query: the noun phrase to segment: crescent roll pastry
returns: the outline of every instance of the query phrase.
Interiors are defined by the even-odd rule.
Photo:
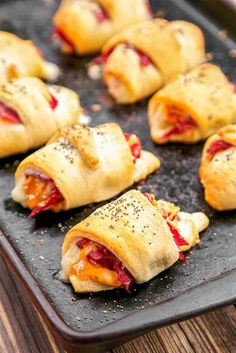
[[[61,5],[54,18],[55,29],[53,35],[53,37],[59,40],[62,51],[69,53],[87,54],[100,51],[103,46],[114,34],[131,25],[142,22],[151,18],[152,16],[152,12],[148,0],[121,0],[117,1],[109,0],[63,0]]]
[[[78,95],[74,92],[66,88],[58,86],[47,86],[44,82],[37,78],[32,78],[31,77],[14,80],[1,86],[0,87],[0,158],[19,153],[25,152],[30,149],[38,147],[46,143],[57,130],[66,125],[78,122],[81,110]]]
[[[16,185],[12,193],[13,200],[32,210],[31,217],[45,210],[50,209],[55,212],[65,210],[108,199],[116,195],[136,182],[144,179],[161,166],[159,159],[151,153],[141,149],[141,142],[135,134],[124,134],[120,126],[114,123],[107,123],[94,128],[90,128],[79,125],[71,125],[60,130],[49,142],[46,146],[31,155],[21,162],[16,172]]]
[[[11,33],[0,31],[0,83],[5,82],[10,80],[19,78],[24,77],[37,77],[48,80],[55,80],[58,76],[60,72],[58,67],[55,64],[45,61],[39,48],[37,48],[33,42],[29,40],[24,40]]]
[[[189,248],[199,241],[199,232],[206,228],[209,222],[207,217],[202,213],[189,214],[180,212],[179,208],[165,201],[156,201],[150,193],[145,196],[139,191],[131,190],[116,200],[101,207],[84,220],[72,228],[65,237],[62,249],[62,263],[61,279],[66,282],[70,282],[76,292],[95,292],[123,286],[128,292],[133,282],[141,284],[148,281],[172,265],[180,258],[184,259],[181,251],[181,247]],[[189,244],[184,237],[190,240]]]
[[[204,64],[195,68],[187,74],[179,76],[177,79],[171,82],[153,96],[149,103],[148,111],[151,135],[154,142],[161,144],[168,142],[175,142],[194,143],[206,138],[223,126],[236,120],[236,101],[233,86],[223,73],[219,67],[211,64]]]
[[[227,210],[231,210],[236,208],[236,125],[227,125],[219,130],[216,134],[212,135],[206,142],[203,152],[200,169],[200,179],[205,189],[205,199],[212,207],[220,211]]]
[[[191,23],[183,21],[174,21],[170,22],[163,19],[156,19],[132,26],[114,36],[107,42],[102,51],[102,55],[93,61],[89,68],[89,74],[92,78],[96,78],[98,72],[103,68],[103,79],[110,93],[118,103],[127,104],[133,103],[142,99],[154,93],[178,74],[187,72],[195,66],[201,64],[205,59],[204,39],[202,31],[195,25]]]

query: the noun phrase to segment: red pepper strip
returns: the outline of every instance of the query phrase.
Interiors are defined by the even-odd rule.
[[[22,125],[22,122],[17,112],[3,103],[0,102],[0,119],[3,119],[15,124],[19,124],[20,122]]]
[[[135,136],[135,138],[137,141],[137,142],[131,145],[130,144],[130,149],[133,156],[135,160],[135,161],[141,157],[141,153],[142,147],[141,142],[137,135],[133,133],[129,134],[128,133],[124,133],[125,137],[128,143],[132,136]]]
[[[212,160],[217,153],[222,152],[228,149],[233,146],[233,145],[223,140],[217,140],[219,141],[215,141],[207,150],[208,157],[210,161]]]
[[[50,105],[53,110],[57,107],[58,103],[58,101],[55,97],[55,95],[54,97],[51,93],[50,96],[51,94],[51,98],[49,102]]]
[[[48,200],[44,203],[45,204],[36,208],[30,213],[29,218],[33,218],[34,217],[38,214],[47,209],[51,206],[56,204],[59,202],[64,200],[64,199],[59,190],[55,187],[50,192]]]
[[[54,28],[52,35],[52,38],[57,38],[63,43],[70,47],[74,52],[74,46],[73,44],[66,36],[62,31],[62,30],[58,28]]]
[[[94,12],[94,14],[96,18],[99,23],[102,23],[110,19],[109,15],[107,11],[103,6],[99,4],[99,8],[100,8],[98,12]]]
[[[172,129],[171,129],[163,135],[163,139],[167,139],[168,138],[172,135],[180,134],[188,131],[193,129],[197,127],[197,123],[189,116],[188,116],[185,121],[178,120],[176,126]]]
[[[106,268],[117,273],[118,277],[118,279],[127,292],[130,292],[130,287],[134,280],[132,276],[128,271],[123,265],[121,261],[116,258],[116,256],[111,253],[106,247],[101,245],[94,242],[92,243],[96,246],[87,254],[87,259],[93,264],[98,264],[102,267]],[[82,248],[90,241],[87,239],[81,239],[83,240],[77,242],[77,247]]]

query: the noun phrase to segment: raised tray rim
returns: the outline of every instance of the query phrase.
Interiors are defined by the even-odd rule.
[[[0,229],[0,253],[10,266],[23,287],[27,292],[31,298],[34,304],[53,331],[62,338],[68,342],[81,345],[91,345],[95,343],[113,340],[118,338],[130,336],[134,337],[138,335],[154,328],[158,328],[190,318],[218,308],[236,303],[236,268],[210,280],[191,288],[183,293],[168,300],[151,306],[128,315],[123,318],[98,329],[88,330],[75,329],[68,326],[56,311],[45,294],[43,292],[36,281],[27,269],[4,233]],[[161,307],[166,306],[163,310],[169,313],[173,312],[172,304],[178,299],[182,301],[188,309],[181,313],[174,315],[168,315],[168,318],[160,319]],[[198,292],[200,288],[208,293],[204,305],[196,309],[190,309],[193,298],[199,302]],[[214,296],[208,294],[212,286],[214,286]],[[220,291],[225,289],[224,294]]]

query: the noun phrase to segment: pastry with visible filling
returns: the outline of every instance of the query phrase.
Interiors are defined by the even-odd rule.
[[[199,242],[199,232],[203,231],[208,225],[209,221],[205,214],[200,212],[192,214],[181,212],[179,208],[172,204],[161,200],[157,202],[152,194],[143,195],[140,191],[131,190],[116,200],[98,209],[84,220],[72,228],[65,237],[62,249],[62,264],[61,279],[66,282],[70,282],[76,292],[95,292],[122,287],[129,291],[133,282],[141,284],[148,281],[174,264],[179,258],[185,261],[182,251],[187,250]]]
[[[154,142],[161,144],[172,142],[195,143],[206,138],[215,132],[221,127],[225,125],[236,121],[236,98],[233,85],[229,81],[219,67],[211,64],[204,64],[195,68],[187,74],[180,76],[168,84],[151,98],[149,103],[148,112],[151,136]]]
[[[69,53],[87,54],[100,51],[103,46],[113,35],[121,30],[134,24],[142,22],[151,18],[152,16],[152,12],[148,0],[121,0],[117,1],[107,0],[64,0],[55,15],[54,20],[55,30],[54,28],[53,37],[58,40],[62,51]]]
[[[16,171],[16,185],[11,195],[15,201],[32,210],[30,218],[45,210],[51,210],[56,212],[73,208],[108,199],[116,195],[136,182],[143,180],[160,167],[160,161],[156,156],[149,152],[142,150],[140,139],[134,134],[125,134],[117,123],[106,123],[95,128],[91,128],[78,125],[73,125],[63,128],[50,140],[48,144],[22,161]]]
[[[44,60],[43,55],[40,49],[36,47],[32,41],[28,40],[24,40],[15,35],[11,33],[0,31],[0,83],[19,78],[24,77],[38,77],[47,80],[56,80],[60,72],[58,67],[54,64]]]
[[[125,104],[131,104],[147,97],[154,93],[177,75],[186,72],[205,61],[204,37],[202,32],[199,27],[191,23],[183,21],[169,21],[162,19],[156,19],[135,25],[117,34],[110,39],[103,48],[102,55],[92,61],[89,67],[89,74],[91,78],[98,78],[100,72],[103,72],[103,79],[110,93],[118,103]]]
[[[205,190],[205,199],[215,209],[220,211],[236,209],[236,125],[227,125],[221,129],[207,140],[203,151],[200,169],[200,178]]]
[[[75,92],[64,87],[51,85],[49,86],[39,79],[29,77],[14,80],[0,86],[0,158],[6,157],[14,154],[26,152],[30,149],[36,148],[44,144],[55,134],[57,130],[66,125],[79,122],[81,110],[80,106],[79,97]]]

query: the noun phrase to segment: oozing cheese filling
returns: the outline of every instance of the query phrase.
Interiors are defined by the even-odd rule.
[[[90,62],[88,69],[88,74],[90,78],[96,80],[102,77],[103,69],[109,59],[110,56],[117,47],[117,46],[121,47],[125,51],[130,50],[136,54],[139,60],[140,66],[140,67],[144,68],[152,65],[154,67],[152,61],[149,56],[139,49],[127,42],[123,43],[120,43],[105,53],[97,57]]]
[[[207,150],[208,159],[211,161],[215,156],[215,155],[228,149],[232,147],[233,147],[233,145],[223,140],[218,140],[211,144],[211,145]]]
[[[33,217],[39,213],[45,210],[49,210],[50,209],[56,212],[60,211],[62,208],[62,204],[64,199],[60,192],[57,188],[53,180],[45,177],[39,174],[35,173],[36,174],[27,174],[24,181],[23,185],[23,189],[26,196],[27,207],[34,211],[32,211],[29,217]]]
[[[13,124],[22,124],[21,118],[20,117],[18,113],[13,109],[9,107],[5,104],[1,102],[0,103],[0,120],[1,120],[6,123]]]
[[[180,208],[171,203],[161,200],[156,201],[154,195],[147,193],[143,193],[148,199],[158,210],[166,221],[169,228],[173,236],[174,241],[179,249],[179,259],[184,262],[186,262],[182,252],[188,250],[200,242],[199,235],[200,232],[207,228],[209,221],[206,215],[201,212],[191,213],[180,212]]]
[[[186,110],[174,104],[167,104],[165,105],[166,115],[166,126],[167,130],[162,137],[164,140],[168,140],[171,136],[185,133],[198,127],[197,123],[196,122],[189,114]]]
[[[75,275],[79,281],[92,281],[106,286],[115,287],[124,287],[128,292],[133,280],[131,275],[118,259],[105,247],[99,244],[89,240],[85,238],[83,238],[76,243],[80,251],[80,255],[78,259],[74,262],[70,269],[69,275]]]
[[[132,133],[130,134],[126,133],[124,134],[129,146],[134,159],[134,162],[136,162],[136,160],[140,158],[141,154],[142,147],[141,142],[139,138],[136,134]]]

